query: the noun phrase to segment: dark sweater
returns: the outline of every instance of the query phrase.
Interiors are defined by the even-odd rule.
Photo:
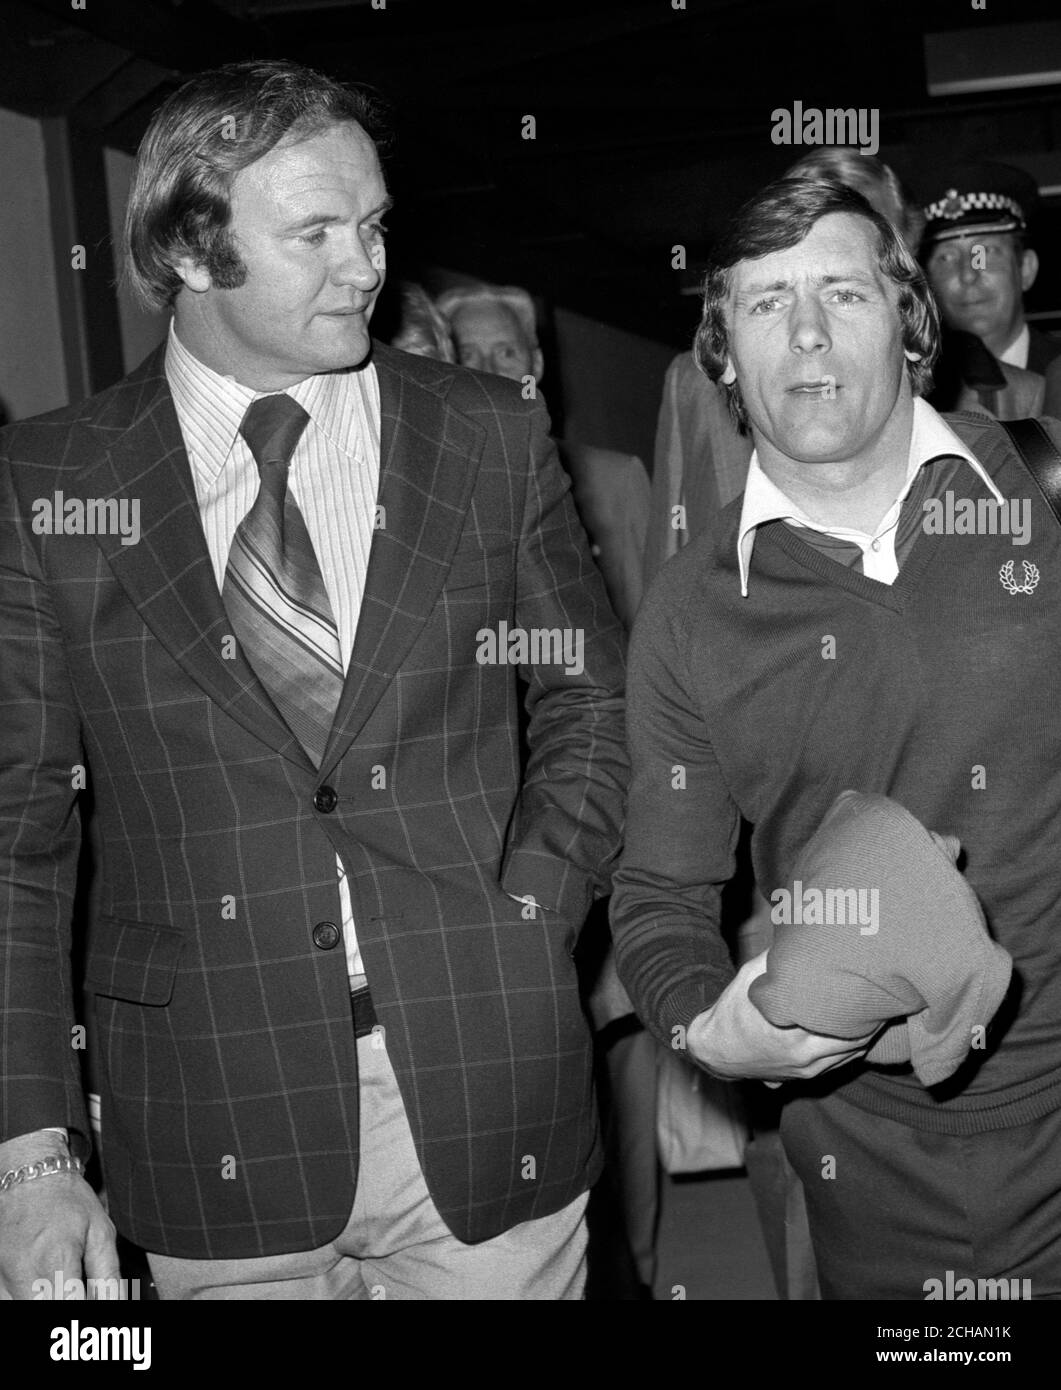
[[[631,645],[628,714],[633,772],[625,855],[614,885],[612,911],[619,972],[647,1026],[666,1044],[717,998],[734,973],[718,930],[720,889],[732,875],[740,815],[753,824],[753,867],[764,894],[791,881],[794,862],[841,789],[888,795],[934,831],[957,834],[965,850],[961,868],[981,901],[993,937],[1013,956],[1016,991],[1002,1008],[987,1051],[978,1053],[942,1090],[924,1091],[908,1069],[845,1068],[834,1079],[845,1098],[871,1111],[923,1128],[959,1133],[1019,1124],[1061,1106],[1061,530],[998,425],[978,416],[952,416],[948,420],[1008,498],[1030,499],[1031,543],[1015,546],[1010,535],[917,535],[892,586],[883,585],[821,552],[781,521],[758,529],[747,598],[741,598],[736,549],[740,499],[662,571],[641,608]],[[933,467],[938,487],[975,501],[991,495],[969,465]],[[999,571],[1012,562],[1014,584],[1027,583],[1023,560],[1038,568],[1033,593],[1009,592]],[[1061,424],[1049,422],[1054,439],[1061,447]]]

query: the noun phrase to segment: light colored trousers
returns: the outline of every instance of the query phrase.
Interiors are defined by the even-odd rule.
[[[477,1246],[459,1242],[442,1222],[425,1184],[393,1070],[377,1033],[359,1040],[361,1154],[357,1190],[349,1222],[336,1239],[317,1249],[282,1255],[229,1260],[181,1259],[152,1253],[147,1258],[161,1299],[404,1300],[579,1300],[583,1296],[586,1268],[585,1194],[553,1216],[521,1224]]]

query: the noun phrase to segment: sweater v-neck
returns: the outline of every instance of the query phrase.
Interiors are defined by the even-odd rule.
[[[801,538],[794,528],[781,520],[762,527],[756,542],[757,547],[764,540],[778,545],[789,557],[827,582],[852,593],[865,601],[899,612],[905,612],[910,588],[916,589],[922,574],[938,548],[932,544],[934,538],[922,532],[917,538],[892,584],[868,577],[859,569],[844,565]],[[754,559],[750,580],[754,585]]]

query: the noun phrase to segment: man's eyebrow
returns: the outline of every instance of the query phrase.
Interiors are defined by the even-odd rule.
[[[838,273],[823,275],[815,278],[815,283],[824,286],[840,283],[855,283],[870,286],[877,283],[875,277],[860,270],[847,270]]]
[[[287,232],[297,232],[312,226],[326,226],[347,220],[335,214],[311,214],[290,223],[285,224],[283,230]],[[364,221],[372,218],[386,215],[394,205],[394,199],[388,194],[376,207],[367,212],[361,220]]]
[[[869,286],[876,283],[873,277],[860,270],[851,269],[833,273],[824,274],[813,277],[813,283],[818,286],[827,286],[839,283],[856,283]],[[738,301],[768,292],[777,292],[791,289],[794,285],[791,280],[778,279],[771,281],[756,281],[738,291],[735,297]]]
[[[345,220],[337,215],[320,213],[322,214],[310,214],[295,221],[285,224],[283,228],[284,231],[299,231],[312,226],[322,226],[336,223]]]
[[[792,282],[781,279],[777,279],[773,281],[756,281],[738,291],[735,296],[738,301],[767,292],[773,292],[786,290],[792,288]]]

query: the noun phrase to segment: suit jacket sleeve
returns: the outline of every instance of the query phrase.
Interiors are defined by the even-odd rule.
[[[62,633],[48,600],[47,588],[25,515],[20,516],[7,459],[0,459],[0,819],[0,1141],[48,1126],[68,1126],[73,1147],[86,1154],[89,1130],[72,1028],[74,1021],[71,969],[71,922],[81,833],[74,771],[84,763],[79,715],[65,662]]]
[[[612,611],[573,504],[569,484],[549,434],[548,414],[539,402],[531,412],[524,513],[517,558],[515,622],[521,630],[560,630],[573,661],[526,663],[520,669],[527,686],[525,700],[528,755],[519,800],[508,838],[501,883],[504,890],[581,921],[594,895],[606,893],[620,844],[628,764],[624,743],[623,702],[624,670],[622,629]]]

